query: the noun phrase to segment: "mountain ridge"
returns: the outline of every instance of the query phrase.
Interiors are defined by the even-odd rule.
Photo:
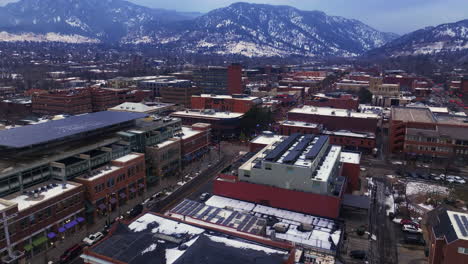
[[[397,34],[380,32],[358,20],[335,16],[329,16],[321,11],[305,11],[289,6],[281,5],[253,4],[239,2],[223,8],[218,8],[200,16],[195,17],[174,11],[149,8],[121,0],[23,0],[0,7],[0,31],[3,35],[3,41],[20,41],[24,35],[28,41],[34,41],[35,36],[40,41],[61,41],[68,36],[76,36],[68,42],[76,41],[93,43],[147,44],[185,51],[191,53],[227,55],[241,55],[249,57],[284,57],[292,55],[315,57],[322,56],[354,57],[373,49],[379,47],[396,38]],[[47,35],[60,36],[60,38],[46,38]]]

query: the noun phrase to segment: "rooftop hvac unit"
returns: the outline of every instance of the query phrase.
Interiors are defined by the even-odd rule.
[[[284,223],[277,223],[273,225],[273,229],[278,233],[286,233],[288,229],[288,225]]]

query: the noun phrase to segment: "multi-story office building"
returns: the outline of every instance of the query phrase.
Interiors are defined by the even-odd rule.
[[[304,104],[319,107],[329,107],[333,108],[346,109],[354,111],[357,111],[359,107],[359,102],[358,98],[348,94],[314,94],[311,100],[304,101]]]
[[[293,121],[301,121],[311,123],[323,124],[324,129],[335,131],[342,130],[349,130],[355,132],[367,132],[376,133],[380,119],[382,118],[377,114],[364,112],[355,112],[345,109],[339,109],[324,107],[303,106],[302,108],[295,108],[288,112],[288,120]]]
[[[198,87],[202,89],[203,93],[208,94],[226,95],[233,94],[243,94],[242,77],[242,69],[241,65],[237,64],[233,64],[227,67],[215,67],[211,66],[206,68],[202,68],[194,71],[194,81]]]
[[[346,188],[346,178],[342,176],[341,147],[330,145],[328,136],[320,136],[295,134],[283,140],[269,145],[260,151],[239,168],[237,177],[233,176],[220,176],[214,183],[214,193],[232,198],[305,213],[333,218],[338,218],[342,196]],[[358,173],[348,177],[358,177]]]
[[[146,165],[147,177],[146,182],[149,184],[158,184],[163,176],[163,172],[179,172],[181,164],[180,140],[176,136],[182,132],[182,121],[178,118],[164,118],[152,116],[145,119],[138,120],[134,129],[119,132],[118,134],[124,141],[129,142],[129,146],[133,151],[146,154],[147,167]]]
[[[185,86],[165,87],[161,88],[160,91],[161,101],[165,103],[170,103],[179,105],[187,107],[189,107],[191,103],[191,97],[195,95],[200,95],[202,91],[201,87],[191,85],[189,86]]]
[[[383,83],[384,78],[377,77],[374,77],[370,78],[369,86],[369,90],[373,95],[380,96],[398,96],[400,93],[400,84],[396,83],[398,84]]]
[[[75,89],[77,90],[59,92],[41,93],[42,94],[37,93],[32,95],[32,112],[40,114],[68,114],[72,115],[92,112],[92,101],[89,90],[85,89]]]
[[[0,199],[0,207],[2,231],[0,237],[0,252],[2,263],[18,263],[18,259],[31,259],[46,250],[53,247],[56,242],[67,238],[81,228],[84,223],[83,213],[84,191],[82,184],[50,180],[37,184],[33,185],[20,191],[4,196]]]
[[[176,80],[175,77],[172,77],[168,79],[162,79],[143,81],[139,83],[139,89],[152,91],[151,92],[152,98],[157,97],[161,97],[162,95],[161,91],[164,90],[170,90],[174,88],[191,88],[192,86],[192,82],[188,80]]]
[[[65,119],[0,131],[0,147],[1,151],[0,162],[0,197],[15,192],[20,191],[33,185],[54,178],[61,180],[70,180],[94,167],[107,163],[111,160],[128,154],[130,149],[115,132],[135,126],[135,120],[146,116],[145,114],[112,112],[99,112],[83,115],[70,117]]]
[[[467,118],[463,116],[454,116],[447,114],[440,114],[432,112],[430,108],[402,107],[393,107],[391,111],[391,118],[389,136],[390,151],[393,153],[405,153],[411,156],[429,159],[442,159],[465,160],[468,154],[468,129]]]
[[[188,163],[198,158],[209,150],[208,148],[211,142],[211,125],[204,123],[196,123],[191,126],[183,126],[182,129],[181,134],[177,135],[181,138],[181,154],[183,163]]]
[[[212,132],[213,136],[229,138],[235,137],[238,133],[241,123],[241,119],[246,115],[242,113],[221,112],[217,112],[212,109],[208,109],[204,110],[188,110],[175,112],[170,115],[182,119],[183,125],[192,125],[196,123],[206,123],[211,124],[212,128]]]
[[[90,213],[86,214],[87,222],[92,222],[97,217],[102,217],[124,205],[128,201],[143,195],[146,185],[145,178],[146,180],[145,158],[144,154],[136,153],[132,153],[113,160],[105,165],[91,170],[81,175],[73,180],[83,185],[85,190],[86,208]]]
[[[217,111],[221,111],[226,112],[226,111],[240,113],[247,113],[251,109],[256,106],[262,104],[262,100],[259,98],[246,95],[219,95],[203,94],[199,96],[192,96],[191,101],[191,105],[192,109],[198,109],[202,110],[207,109],[213,109]]]

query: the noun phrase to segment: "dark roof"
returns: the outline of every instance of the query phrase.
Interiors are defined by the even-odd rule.
[[[193,245],[188,248],[182,256],[173,263],[174,264],[235,264],[277,264],[284,263],[284,255],[268,253],[247,248],[239,249],[239,248],[227,246],[223,243],[213,241],[206,235],[202,234]]]
[[[347,194],[344,194],[343,201],[343,205],[360,209],[364,209],[369,210],[370,206],[370,201],[368,196],[359,196]]]
[[[146,117],[146,114],[122,112],[115,112],[106,111],[70,117],[61,120],[51,121],[35,125],[26,126],[2,131],[0,131],[0,146],[12,148],[21,148],[29,146],[41,144],[61,139],[78,134],[108,127],[137,119]]]
[[[126,225],[119,223],[115,231],[107,238],[91,249],[95,253],[123,262],[131,264],[164,264],[169,263],[167,259],[167,250],[174,249],[178,249],[179,245],[174,242],[167,241],[151,232],[151,228],[138,232],[131,231]],[[256,243],[251,242],[240,238],[229,237],[229,241],[235,241],[250,244],[245,244],[245,248],[240,248],[215,241],[209,237],[226,237],[226,235],[220,233],[210,232],[209,236],[203,233],[199,235],[198,239],[186,249],[183,253],[173,264],[236,264],[240,263],[247,264],[279,264],[284,263],[284,258],[287,254],[268,253],[260,250],[254,250],[247,247]],[[194,237],[184,237],[182,241],[187,241]],[[155,248],[152,250],[147,250],[152,244]]]
[[[443,211],[438,217],[439,221],[433,228],[435,236],[438,237],[445,237],[445,238],[448,244],[458,239],[458,237],[450,219],[448,215],[447,211]]]

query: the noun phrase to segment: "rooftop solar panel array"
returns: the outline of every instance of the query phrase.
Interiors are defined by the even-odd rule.
[[[328,136],[319,136],[318,140],[317,141],[312,147],[308,153],[306,154],[306,158],[309,159],[314,160],[320,152],[323,147],[327,141],[328,140]]]
[[[258,226],[266,225],[266,221],[263,221],[260,217],[253,216],[239,212],[226,209],[223,209],[203,204],[198,202],[185,199],[171,210],[171,212],[210,222],[234,228],[239,231],[257,234],[261,228],[259,230]],[[220,214],[223,210],[232,212],[226,217],[220,215]],[[243,219],[239,222],[239,219]]]
[[[314,138],[314,135],[305,135],[301,140],[289,153],[283,160],[284,163],[293,163],[299,158],[302,153],[307,147]]]
[[[297,140],[297,139],[302,135],[297,133],[292,135],[282,142],[265,157],[265,160],[270,161],[275,161],[281,157]]]
[[[12,148],[21,148],[29,146],[41,144],[61,139],[82,133],[104,128],[145,117],[148,116],[145,114],[137,113],[104,111],[82,115],[69,117],[61,120],[51,121],[39,124],[26,126],[0,131],[0,146]]]
[[[468,232],[465,225],[464,224],[461,219],[459,215],[458,214],[454,214],[454,217],[459,228],[463,236],[468,236]]]

